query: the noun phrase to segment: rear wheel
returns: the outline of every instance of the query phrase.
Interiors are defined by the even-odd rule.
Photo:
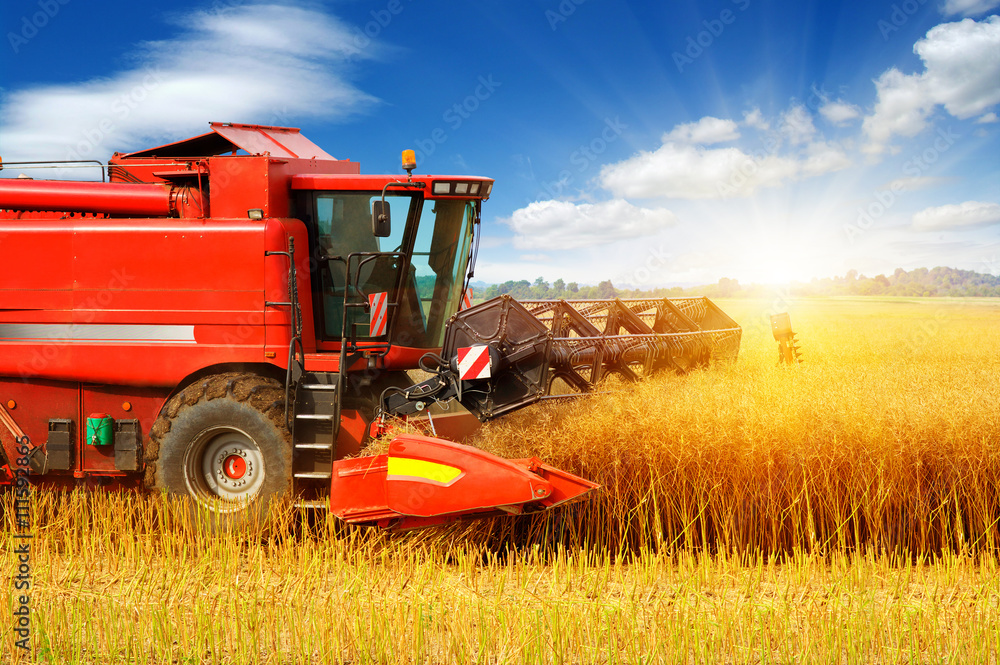
[[[170,400],[153,427],[147,458],[146,485],[151,488],[190,497],[210,519],[212,526],[233,526],[262,519],[270,500],[291,489],[291,436],[284,424],[284,389],[276,380],[248,374],[222,374],[208,377],[186,388]]]

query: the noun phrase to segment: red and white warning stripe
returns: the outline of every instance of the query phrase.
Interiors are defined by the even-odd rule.
[[[370,316],[370,337],[376,337],[386,335],[387,321],[387,292],[369,294]]]
[[[464,291],[460,308],[460,310],[464,310],[469,308],[472,306],[473,290],[470,286]]]
[[[459,374],[461,380],[470,380],[488,378],[491,376],[491,363],[488,345],[476,345],[475,346],[460,348],[457,351]]]

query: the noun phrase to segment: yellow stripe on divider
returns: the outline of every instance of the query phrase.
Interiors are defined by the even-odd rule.
[[[462,469],[425,460],[389,456],[387,462],[387,479],[398,479],[421,480],[447,485],[457,480],[463,473]]]

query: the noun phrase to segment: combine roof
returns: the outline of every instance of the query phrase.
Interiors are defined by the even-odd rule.
[[[299,128],[211,122],[212,131],[195,137],[157,147],[117,156],[122,159],[135,158],[191,158],[215,156],[240,150],[252,155],[262,155],[266,153],[275,158],[293,158],[327,160],[336,159],[301,134]]]

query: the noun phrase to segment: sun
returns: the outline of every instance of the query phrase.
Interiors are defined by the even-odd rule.
[[[783,285],[795,282],[806,282],[816,277],[821,268],[822,256],[812,247],[804,247],[794,240],[775,236],[769,236],[765,239],[756,239],[749,243],[741,254],[739,278],[742,282],[770,285]]]

